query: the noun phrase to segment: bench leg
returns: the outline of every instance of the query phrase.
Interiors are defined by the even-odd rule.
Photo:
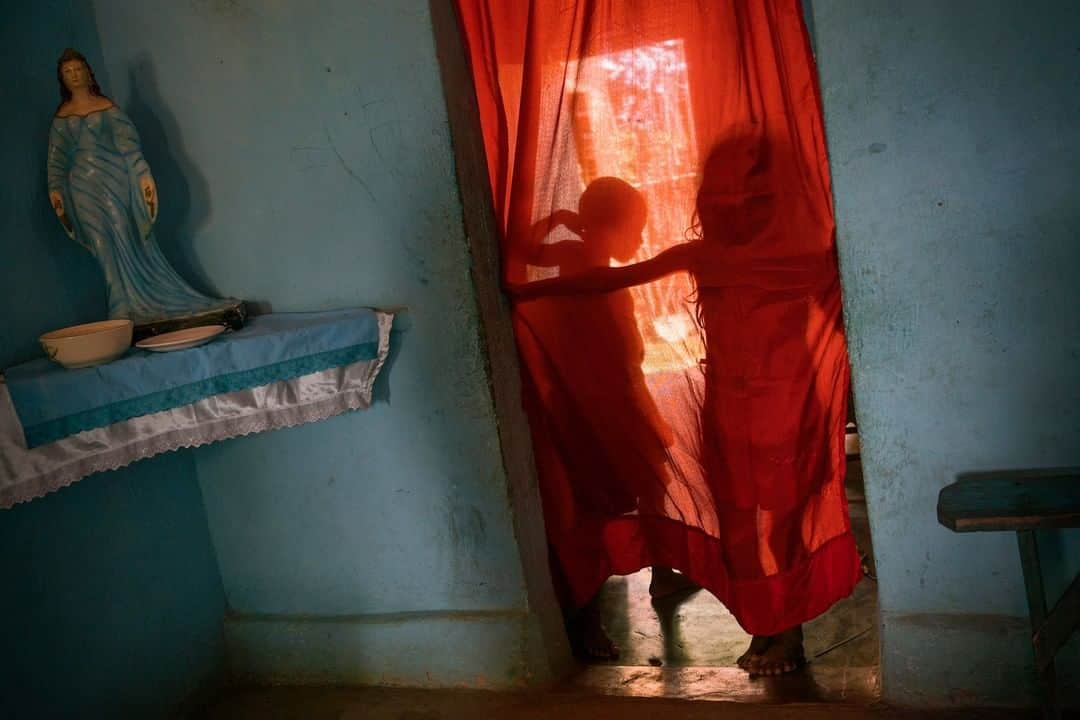
[[[1032,640],[1047,618],[1047,604],[1035,532],[1031,530],[1024,530],[1017,533],[1032,630]],[[1035,664],[1039,683],[1043,696],[1043,715],[1049,720],[1057,720],[1060,716],[1060,710],[1057,705],[1055,665],[1052,661],[1039,670],[1039,658],[1035,657]]]

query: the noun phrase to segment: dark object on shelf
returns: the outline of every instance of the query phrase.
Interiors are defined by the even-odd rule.
[[[134,325],[133,342],[160,334],[197,326],[210,325],[224,325],[233,330],[240,330],[247,321],[248,315],[247,303],[237,300],[235,304],[209,311],[181,317]]]

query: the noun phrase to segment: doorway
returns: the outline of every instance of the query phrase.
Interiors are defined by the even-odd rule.
[[[648,599],[648,569],[607,580],[600,598],[612,632],[625,653],[615,662],[588,665],[573,681],[603,692],[725,699],[755,699],[872,701],[876,695],[878,657],[876,591],[871,578],[864,576],[853,595],[807,625],[808,671],[779,678],[750,679],[732,664],[749,640],[722,605],[703,590],[654,604]],[[581,186],[614,173],[646,195],[652,210],[636,259],[644,259],[686,238],[701,159],[691,152],[697,115],[688,98],[689,68],[679,37],[664,37],[643,46],[594,54],[558,71],[575,82],[560,89],[576,106],[572,127],[573,151]],[[547,649],[565,646],[546,562],[548,543],[543,534],[537,494],[522,463],[528,454],[528,426],[520,407],[520,388],[508,310],[501,288],[498,217],[490,185],[473,86],[450,0],[432,0],[436,38],[444,77],[467,229],[474,260],[474,277],[490,357],[504,457],[511,472],[511,492],[532,605],[546,614]],[[702,355],[702,337],[688,300],[696,290],[684,275],[633,289],[635,306],[648,306],[651,312],[635,316],[644,349],[640,368],[654,397],[668,397],[663,384],[691,376]],[[848,459],[848,499],[858,548],[873,564],[857,455]],[[639,86],[648,69],[657,92],[628,109],[628,90]],[[552,275],[544,266],[525,264],[520,279],[537,280]],[[543,240],[549,245],[571,240],[561,228]],[[673,137],[663,136],[664,127],[673,124],[682,128]],[[673,428],[689,437],[694,428]],[[645,155],[650,160],[643,164],[633,159]],[[688,394],[701,396],[700,384]],[[634,167],[646,167],[647,172],[635,174]]]
[[[804,670],[792,675],[753,679],[736,667],[736,659],[745,651],[750,638],[723,604],[704,590],[690,590],[655,600],[649,594],[650,569],[608,579],[601,592],[600,606],[605,628],[620,651],[618,659],[589,662],[573,682],[580,687],[604,694],[752,702],[816,702],[872,704],[880,697],[878,596],[873,551],[865,499],[857,427],[852,410],[848,424],[846,489],[852,526],[862,560],[863,577],[852,594],[804,626],[807,664]]]

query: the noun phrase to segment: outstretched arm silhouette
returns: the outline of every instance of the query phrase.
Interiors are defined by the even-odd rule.
[[[576,274],[521,284],[512,284],[507,287],[508,293],[519,300],[526,300],[555,295],[595,294],[609,292],[647,283],[675,272],[689,270],[695,243],[684,243],[668,249],[648,260],[621,267],[597,267]]]
[[[737,262],[725,262],[722,248],[712,249],[701,239],[674,246],[645,261],[621,267],[597,267],[578,273],[527,283],[512,283],[507,285],[508,294],[521,301],[549,296],[599,294],[644,284],[679,271],[691,272],[699,284],[713,287],[734,286],[748,286],[785,293],[808,293],[829,277],[828,262],[831,256],[827,253],[807,254],[782,258],[766,258]]]

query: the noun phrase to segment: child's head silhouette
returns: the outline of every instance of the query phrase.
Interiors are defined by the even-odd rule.
[[[647,208],[644,197],[628,183],[615,177],[602,177],[591,182],[580,197],[578,213],[582,237],[591,248],[621,262],[627,262],[633,258],[642,244],[642,232],[646,224]]]
[[[773,197],[770,188],[768,142],[756,132],[743,131],[733,133],[712,147],[706,159],[701,176],[701,182],[696,200],[696,210],[703,240],[728,244],[746,244],[754,239],[771,211]]]

